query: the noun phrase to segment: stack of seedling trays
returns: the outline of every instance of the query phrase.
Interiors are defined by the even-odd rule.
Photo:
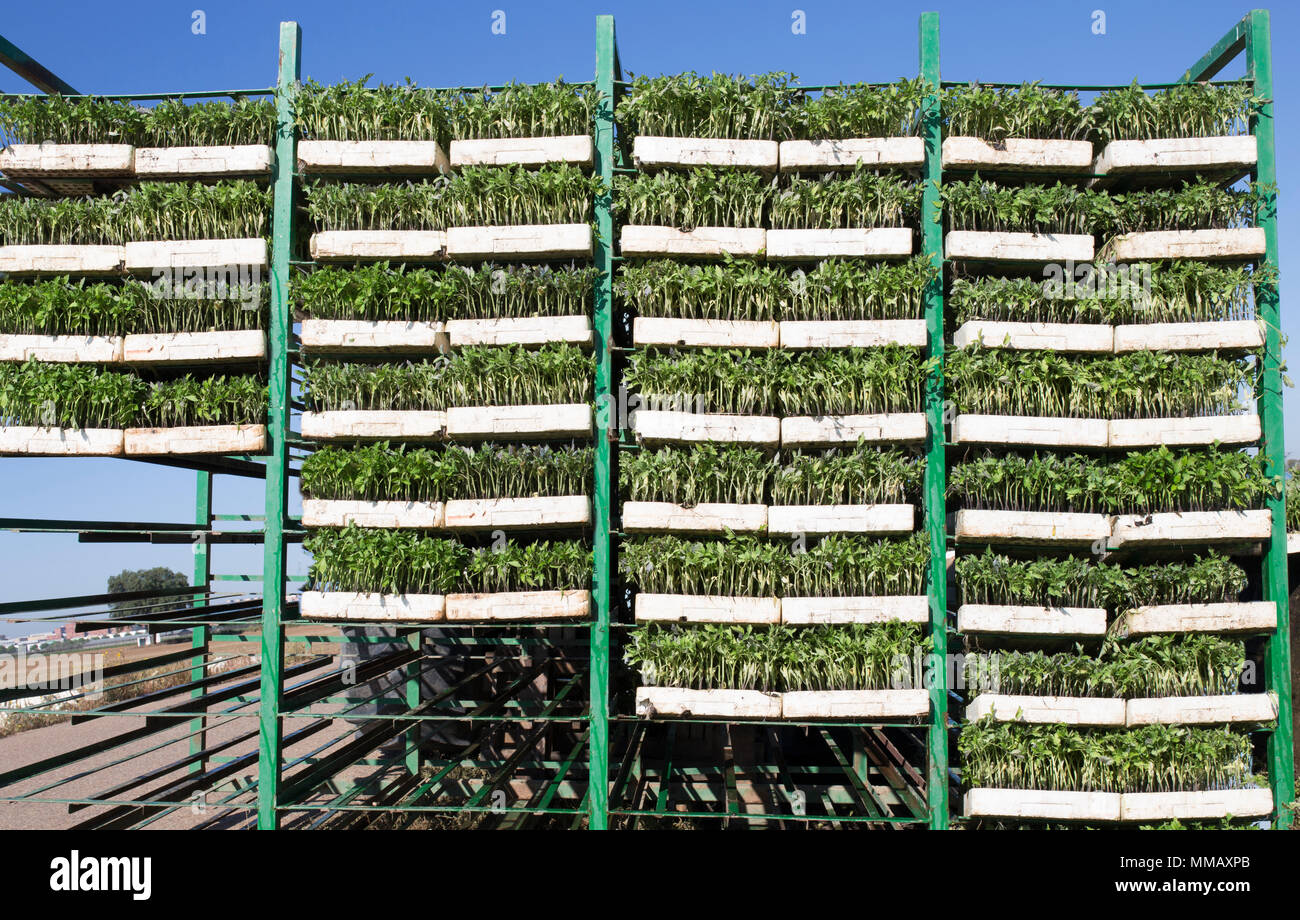
[[[591,320],[596,273],[589,263],[594,182],[584,171],[591,165],[591,93],[562,84],[515,88],[490,96],[429,90],[308,85],[299,101],[301,171],[305,172],[315,268],[295,279],[294,297],[305,364],[303,435],[317,450],[302,462],[303,519],[313,563],[301,610],[308,619],[384,624],[575,623],[590,618],[594,367]],[[374,123],[337,114],[341,111],[373,112]],[[458,244],[458,229],[479,242]],[[519,117],[534,106],[539,119]]]
[[[900,170],[920,163],[916,86],[844,88],[807,101],[778,75],[748,81],[718,76],[639,79],[618,108],[619,128],[638,170],[619,179],[615,206],[624,215],[617,292],[630,320],[631,344],[621,378],[630,402],[618,464],[621,505],[620,575],[632,601],[624,658],[639,674],[634,710],[641,718],[916,724],[929,716],[929,697],[917,678],[926,639],[928,550],[920,501],[926,423],[922,407],[926,336],[920,295],[932,272],[914,253],[919,195],[915,180]],[[718,94],[735,103],[713,105]]]
[[[307,199],[313,227],[309,248],[315,261],[454,261],[590,259],[592,255],[591,202],[599,183],[592,177],[591,88],[561,84],[508,87],[516,121],[498,117],[493,107],[501,95],[344,84],[328,88],[309,83],[300,97],[298,167],[308,178]],[[365,94],[364,108],[355,104]]]
[[[1261,429],[1254,405],[1263,337],[1254,317],[1252,258],[1263,255],[1263,231],[1253,226],[1258,190],[1231,184],[1253,165],[1253,138],[1241,137],[1251,99],[1241,87],[1190,86],[1149,95],[1136,88],[1105,93],[1088,109],[1072,94],[1029,86],[1007,91],[969,85],[946,92],[943,191],[948,278],[949,512],[956,549],[956,627],[968,647],[965,720],[958,743],[968,820],[983,822],[1126,822],[1147,825],[1267,817],[1273,809],[1270,789],[1255,777],[1251,731],[1271,726],[1277,702],[1263,690],[1258,638],[1275,628],[1276,612],[1242,568],[1270,537],[1270,481],[1256,452]]]
[[[4,197],[0,218],[0,454],[39,456],[154,456],[208,454],[258,455],[266,450],[266,360],[268,190],[275,106],[268,100],[189,104],[172,98],[148,109],[108,98],[18,97],[0,103],[0,130],[12,142],[0,152],[0,172],[24,193]]]

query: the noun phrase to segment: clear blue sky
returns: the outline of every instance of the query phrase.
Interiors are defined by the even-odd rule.
[[[0,32],[82,92],[148,92],[266,87],[274,83],[279,21],[296,19],[303,27],[303,75],[328,83],[372,73],[379,79],[439,86],[593,77],[595,18],[598,13],[614,13],[623,67],[636,73],[791,71],[806,83],[884,81],[917,74],[917,16],[923,9],[941,12],[943,78],[1066,83],[1166,82],[1175,79],[1250,8],[1219,0],[971,3],[883,3],[788,0],[784,2],[510,2],[411,2],[316,0],[309,2],[47,2],[8,5]],[[0,459],[0,516],[185,521],[193,517],[193,474],[119,460],[55,461]],[[0,534],[0,600],[101,592],[108,576],[126,567],[164,565],[190,571],[189,548],[76,543],[73,537]],[[1297,149],[1297,7],[1290,3],[1272,6],[1278,151]],[[1290,157],[1280,156],[1283,330],[1294,337],[1300,328],[1287,304],[1296,252],[1290,228],[1300,217],[1289,191],[1295,172]],[[260,484],[218,478],[217,511],[260,513],[263,504]],[[261,568],[259,548],[216,548],[214,567],[220,573]],[[1287,392],[1291,455],[1300,454],[1300,393]],[[2,70],[0,92],[31,91],[27,83]],[[807,34],[792,34],[792,11],[805,12]],[[192,11],[206,13],[206,34],[192,33]],[[1093,34],[1093,10],[1105,11],[1105,35]],[[505,12],[505,35],[492,34],[495,10]],[[304,558],[297,554],[290,571],[305,571]],[[1239,64],[1221,76],[1241,76]]]

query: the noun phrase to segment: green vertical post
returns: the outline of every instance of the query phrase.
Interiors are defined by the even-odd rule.
[[[212,523],[212,473],[204,471],[196,472],[196,499],[195,522],[203,531],[194,544],[193,585],[204,589],[204,593],[194,594],[194,607],[207,606],[206,593],[211,581],[211,559],[207,533]],[[195,653],[191,658],[190,682],[197,684],[205,676],[205,664],[211,637],[210,627],[205,624],[191,629],[191,645]],[[206,717],[200,716],[191,721],[190,753],[197,754],[206,747]],[[206,769],[206,760],[200,759],[190,764],[189,772],[200,773]],[[191,699],[203,698],[204,690],[197,686],[190,691]]]
[[[405,699],[407,708],[412,711],[417,710],[421,702],[421,660],[417,659],[405,667]],[[407,770],[413,775],[418,774],[420,769],[420,754],[419,747],[422,723],[408,725],[405,747],[405,762]],[[422,649],[423,631],[417,629],[409,632],[406,638],[410,648],[418,653]]]
[[[944,350],[943,238],[939,209],[941,178],[940,48],[939,13],[923,12],[919,24],[920,72],[927,89],[922,105],[922,131],[925,147],[921,217],[923,251],[939,274],[928,283],[923,294],[928,343],[928,357],[936,362],[925,381],[927,426],[924,511],[931,550],[929,596],[933,665],[930,675],[931,721],[929,735],[928,803],[931,829],[948,829],[949,823],[948,769],[947,630],[946,463],[944,428],[944,383],[942,365]]]
[[[270,274],[271,291],[268,336],[269,364],[269,409],[265,491],[265,529],[261,642],[258,808],[258,829],[278,828],[277,798],[281,764],[282,729],[280,707],[284,641],[282,621],[285,602],[285,527],[287,515],[288,457],[287,439],[290,419],[290,381],[288,351],[291,322],[288,289],[294,208],[294,173],[296,166],[296,134],[293,109],[300,68],[301,29],[296,22],[282,22],[280,28],[278,80],[276,98],[276,146],[272,180],[273,210]]]
[[[589,635],[590,730],[588,735],[589,785],[587,797],[590,829],[602,830],[608,828],[610,623],[612,588],[610,517],[612,499],[611,444],[617,429],[618,411],[612,401],[614,229],[612,191],[614,168],[614,105],[616,41],[613,16],[597,16],[596,88],[600,96],[596,113],[594,167],[604,186],[595,203],[596,230],[595,265],[599,273],[595,289],[593,325],[596,363],[595,390],[596,407],[593,540],[594,548],[593,597],[594,616]]]
[[[1264,597],[1277,606],[1277,628],[1267,642],[1265,657],[1267,688],[1278,695],[1278,722],[1268,741],[1268,769],[1279,828],[1289,828],[1295,819],[1289,806],[1295,799],[1295,783],[1292,713],[1288,570],[1284,493],[1280,490],[1267,501],[1272,517],[1272,536],[1263,560]],[[1266,330],[1261,391],[1258,404],[1262,430],[1262,450],[1269,476],[1285,476],[1284,424],[1281,361],[1279,291],[1276,283],[1263,283],[1255,288],[1256,311]],[[1254,94],[1263,101],[1249,125],[1257,143],[1256,181],[1265,187],[1276,188],[1276,171],[1270,26],[1268,10],[1254,10],[1248,15],[1246,48],[1249,73],[1254,79]],[[1259,265],[1278,267],[1276,191],[1268,192],[1257,221],[1266,234],[1266,253]]]

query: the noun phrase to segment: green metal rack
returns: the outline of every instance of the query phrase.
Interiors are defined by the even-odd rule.
[[[1277,624],[1264,643],[1265,691],[1276,694],[1278,705],[1276,726],[1267,731],[1267,770],[1274,803],[1272,826],[1285,830],[1294,826],[1295,778],[1287,550],[1284,492],[1279,489],[1265,500],[1272,519],[1272,537],[1263,548],[1260,583],[1264,600],[1276,603]],[[1141,85],[1146,90],[1164,89],[1183,83],[1209,81],[1236,59],[1245,55],[1244,81],[1252,85],[1254,98],[1262,101],[1250,119],[1249,129],[1257,143],[1257,164],[1249,177],[1268,191],[1256,221],[1266,234],[1266,254],[1256,262],[1261,269],[1278,267],[1275,152],[1273,118],[1273,93],[1269,12],[1255,9],[1240,21],[1175,82]],[[1276,282],[1266,280],[1257,284],[1254,291],[1256,315],[1265,328],[1261,379],[1256,396],[1262,434],[1260,450],[1266,459],[1266,473],[1281,480],[1285,469],[1279,298]],[[1124,88],[1118,85],[1057,85],[1052,88],[1085,92]]]
[[[651,721],[632,714],[630,699],[634,677],[622,661],[622,640],[631,624],[625,590],[617,576],[611,610],[618,615],[612,627],[610,668],[614,676],[611,728],[609,811],[615,826],[631,828],[683,821],[702,827],[720,822],[758,827],[947,827],[948,779],[946,706],[947,691],[943,668],[931,669],[938,679],[930,687],[933,715],[929,720],[862,723],[795,721],[760,723],[693,716]],[[932,542],[930,633],[940,651],[945,647],[948,626],[944,601],[946,538],[943,525],[943,438],[926,445],[928,456],[938,450],[939,464],[930,463],[925,488],[927,526]],[[937,17],[927,13],[920,49],[922,69],[934,88],[926,125],[935,135],[922,177],[939,179]],[[936,284],[927,292],[926,319],[942,355],[942,289]],[[627,310],[617,311],[615,342],[620,356],[634,351],[627,337],[633,318]],[[936,372],[926,383],[926,412],[942,414],[942,380]],[[635,175],[627,139],[619,137],[614,150],[615,172]],[[616,50],[612,97],[616,104],[632,87],[622,79]],[[942,256],[942,237],[926,231],[926,252],[937,265]],[[640,448],[622,435],[615,443],[615,467],[619,453]],[[623,534],[615,531],[610,542],[617,557]],[[928,200],[937,201],[937,184],[927,184]],[[803,86],[800,90],[813,93],[826,87]]]
[[[598,829],[664,819],[749,821],[768,827],[817,823],[949,827],[951,770],[948,665],[952,612],[948,607],[943,280],[932,282],[923,295],[932,370],[927,380],[924,509],[930,546],[931,715],[926,722],[864,725],[729,723],[704,719],[659,723],[633,717],[625,704],[627,675],[620,670],[623,599],[615,565],[618,549],[616,484],[620,443],[619,372],[623,323],[614,294],[618,231],[609,188],[616,173],[633,171],[613,117],[618,98],[627,91],[611,15],[596,21],[595,171],[608,188],[595,202],[597,283],[594,316],[596,422],[592,620],[580,628],[471,628],[427,647],[418,628],[375,641],[388,647],[370,672],[403,669],[402,712],[375,718],[353,737],[323,731],[353,704],[333,653],[286,660],[287,629],[298,619],[285,558],[303,529],[287,512],[294,461],[306,447],[293,430],[297,357],[288,287],[291,274],[308,264],[299,254],[294,98],[300,79],[301,31],[296,23],[281,23],[277,85],[264,90],[178,94],[189,97],[258,93],[275,95],[277,112],[272,223],[268,450],[261,457],[156,460],[196,470],[195,523],[0,520],[0,528],[25,532],[78,533],[83,541],[186,542],[201,534],[194,561],[193,611],[141,614],[114,622],[190,630],[190,644],[151,660],[184,671],[183,704],[153,707],[149,692],[137,696],[147,727],[0,775],[0,800],[111,808],[85,826],[139,826],[159,820],[199,795],[220,794],[215,810],[257,827],[351,825],[381,813],[493,815],[497,826],[523,826],[535,817]],[[1267,741],[1268,771],[1276,805],[1275,827],[1291,827],[1295,794],[1284,498],[1280,494],[1269,499],[1274,531],[1262,557],[1263,596],[1277,605],[1277,626],[1266,645],[1266,688],[1279,696],[1279,718]],[[1262,105],[1249,126],[1259,145],[1254,179],[1267,187],[1276,182],[1269,16],[1259,9],[1247,15],[1182,76],[1182,82],[1208,80],[1241,55]],[[62,792],[54,771],[82,764],[179,723],[188,725],[188,755],[173,762],[185,781],[151,786],[151,776],[93,794]],[[939,16],[924,12],[918,25],[919,73],[927,89],[923,107],[923,215],[934,214],[943,184]],[[1267,328],[1259,406],[1269,473],[1281,476],[1284,466],[1279,295],[1275,283],[1256,289],[1257,312]],[[432,759],[418,750],[419,725],[453,723],[515,733],[516,749],[494,757],[472,744],[460,758]],[[265,477],[265,507],[259,530],[220,528],[222,518],[259,519],[211,513],[214,476]],[[259,648],[258,665],[215,678],[212,645],[219,629],[241,626],[237,639]],[[236,542],[262,542],[264,568],[257,574],[213,576],[211,546]],[[449,649],[476,662],[470,676],[433,700],[421,697],[420,678]],[[107,595],[0,604],[0,616],[33,617],[109,603]],[[71,93],[73,89],[1,38],[0,60],[47,92]],[[261,603],[234,602],[213,587],[223,579],[263,582]],[[923,252],[937,268],[944,266],[942,223],[921,219]],[[682,752],[714,729],[728,740],[714,762],[691,760]],[[1268,244],[1263,264],[1277,266],[1276,201],[1259,216]],[[256,718],[256,731],[217,741],[212,730],[230,720]],[[503,808],[492,795],[518,777],[532,793]],[[741,788],[767,789],[769,807],[754,813],[741,808]],[[540,698],[524,701],[519,694],[543,672],[555,678]],[[804,787],[821,790],[812,812],[794,807],[792,793]],[[324,627],[295,641],[327,646],[341,639]],[[490,671],[504,676],[486,698],[472,687]],[[372,759],[374,748],[394,739],[402,750]],[[92,718],[127,714],[119,703],[88,714]],[[464,705],[455,717],[438,707],[450,702]],[[671,802],[674,784],[686,791],[684,802]],[[166,594],[141,599],[165,609]]]

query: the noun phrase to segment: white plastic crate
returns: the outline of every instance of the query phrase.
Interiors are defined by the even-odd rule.
[[[925,320],[872,320],[868,321],[781,321],[779,325],[780,347],[792,349],[845,348],[855,347],[866,348],[895,344],[910,347],[923,348],[929,343]]]
[[[633,140],[633,162],[639,169],[673,168],[689,168],[703,166],[755,169],[774,173],[778,168],[779,146],[778,141],[766,140],[650,136],[642,135]]]
[[[452,227],[446,231],[446,256],[452,259],[478,259],[589,258],[593,251],[593,235],[591,227],[584,223],[570,224]]]
[[[1087,174],[1093,169],[1093,148],[1090,141],[1025,138],[1008,138],[999,142],[991,142],[978,137],[954,135],[944,138],[941,151],[943,169],[1024,172],[1062,174]]]
[[[894,621],[917,623],[926,623],[929,619],[929,598],[924,595],[907,596],[782,597],[780,605],[781,621],[787,625],[828,625],[873,624]]]
[[[743,321],[646,317],[636,317],[633,322],[633,345],[638,346],[712,347],[724,347],[765,349],[778,347],[781,343],[780,328],[776,322],[764,321]]]
[[[304,349],[326,351],[346,351],[401,354],[445,351],[449,342],[444,323],[437,321],[380,321],[305,319],[301,323],[300,340]]]
[[[346,141],[300,140],[297,146],[298,170],[310,174],[430,174],[446,172],[449,166],[447,156],[436,141],[426,140]]]
[[[1091,235],[1077,234],[1053,234],[1010,232],[950,231],[945,238],[945,253],[947,258],[957,260],[1019,263],[1089,262],[1094,258],[1094,240]]]
[[[701,690],[670,687],[638,687],[636,694],[636,714],[644,718],[676,717],[781,719],[782,710],[781,694],[757,691],[721,689]]]
[[[686,257],[756,256],[763,252],[766,244],[766,230],[758,228],[701,227],[685,230],[666,226],[626,225],[620,231],[620,250],[624,257],[651,257],[655,256]]]
[[[590,591],[582,590],[534,591],[479,594],[449,594],[446,599],[445,618],[450,622],[504,622],[550,620],[584,620],[590,615]]]
[[[557,439],[590,437],[593,431],[592,407],[584,404],[497,406],[489,407],[454,407],[446,410],[446,436],[457,439],[507,440],[524,439]]]
[[[304,527],[345,527],[351,525],[367,528],[394,529],[439,529],[443,527],[445,506],[443,502],[367,501],[303,499],[302,523]]]
[[[1128,262],[1177,259],[1222,260],[1247,260],[1265,255],[1265,232],[1263,228],[1224,229],[1143,232],[1126,234],[1118,237],[1105,247],[1104,254],[1116,262]]]
[[[924,140],[918,137],[886,137],[882,138],[858,138],[781,141],[779,151],[779,167],[782,172],[851,170],[860,164],[869,167],[920,167],[924,161]]]
[[[622,504],[622,530],[631,533],[721,533],[727,530],[735,532],[755,532],[763,530],[768,524],[768,506],[757,504],[703,503],[689,507],[666,502],[629,501]]]
[[[0,362],[23,362],[31,358],[50,363],[120,363],[123,353],[123,336],[33,335],[0,333]]]
[[[958,632],[976,634],[1052,636],[1100,636],[1105,634],[1107,625],[1106,610],[1099,608],[1031,606],[1025,605],[1001,605],[963,604],[958,609],[957,624]]]
[[[150,148],[136,148],[134,158],[134,172],[139,178],[149,180],[194,178],[201,177],[268,176],[272,170],[273,149],[266,145],[218,145]]]
[[[455,169],[471,166],[495,166],[512,165],[539,166],[551,163],[566,163],[589,169],[593,164],[594,145],[590,134],[540,137],[463,139],[452,140],[450,146],[450,166]]]
[[[148,334],[128,334],[123,345],[123,361],[128,364],[142,365],[177,364],[209,364],[231,362],[260,361],[266,359],[266,334],[260,330]]]
[[[793,416],[780,419],[780,439],[782,446],[789,448],[804,447],[829,447],[855,444],[861,439],[871,442],[907,444],[924,442],[927,431],[927,421],[924,413],[892,413],[890,414],[832,416]]]
[[[781,535],[804,534],[859,533],[898,534],[911,532],[914,527],[915,510],[911,504],[873,504],[869,505],[773,505],[768,508],[768,532]]]
[[[438,622],[444,619],[445,597],[440,595],[406,594],[392,594],[304,591],[300,600],[300,611],[303,618],[309,620],[325,620],[377,622]]]
[[[909,228],[846,228],[842,229],[770,229],[766,231],[766,256],[768,260],[813,260],[829,258],[904,258],[914,252],[914,231]]]
[[[414,230],[351,230],[347,231],[324,231],[313,234],[310,239],[310,252],[312,259],[323,261],[356,260],[380,260],[441,261],[447,257],[447,233],[441,230],[418,231]]]
[[[165,428],[129,428],[125,430],[124,446],[126,455],[183,455],[216,453],[229,454],[263,454],[267,447],[267,430],[265,425],[209,425]]]
[[[320,412],[304,412],[301,417],[301,433],[304,438],[323,440],[369,440],[434,441],[443,440],[447,433],[447,413],[443,411],[359,410],[332,410]]]
[[[634,613],[637,622],[665,622],[743,624],[776,624],[782,621],[782,600],[772,597],[749,597],[658,594],[641,592],[635,596]]]

